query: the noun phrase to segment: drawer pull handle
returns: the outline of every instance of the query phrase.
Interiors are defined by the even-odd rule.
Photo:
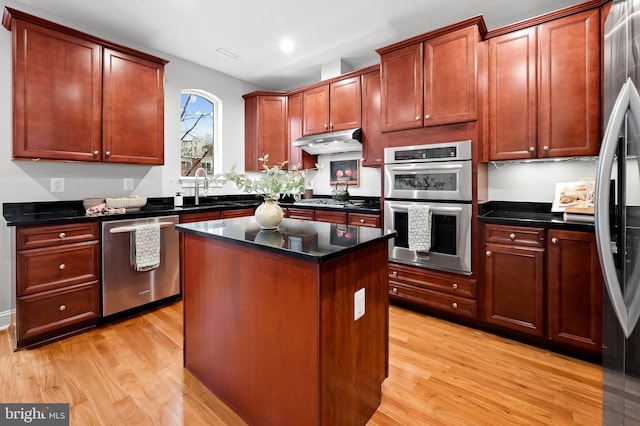
[[[59,234],[59,238],[62,239],[66,237],[66,233],[62,232]]]
[[[458,289],[458,285],[457,283],[453,283],[452,286],[453,289],[456,290]]]
[[[361,218],[360,221],[360,223],[365,223],[365,219]]]
[[[392,274],[393,277],[396,278],[397,278],[398,274],[397,271],[393,271]]]
[[[396,295],[398,294],[398,290],[397,288],[393,288],[392,291],[393,294]]]
[[[458,307],[458,304],[455,302],[452,303],[452,308],[455,309],[459,308]]]
[[[64,305],[60,305],[59,307],[59,311],[63,311],[66,310],[66,305],[62,304]]]
[[[486,251],[486,255],[487,257],[491,256],[491,251]]]
[[[60,270],[64,270],[66,267],[67,266],[63,263],[64,264],[60,264],[59,267]]]
[[[554,236],[551,240],[551,241],[553,244],[557,244],[558,243],[558,239],[555,237]]]
[[[516,234],[514,233],[510,233],[509,237],[512,241],[516,239]]]

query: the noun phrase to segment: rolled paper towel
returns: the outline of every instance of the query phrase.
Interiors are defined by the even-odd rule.
[[[408,207],[408,241],[409,249],[415,251],[429,251],[431,248],[431,213],[429,205],[412,205]]]

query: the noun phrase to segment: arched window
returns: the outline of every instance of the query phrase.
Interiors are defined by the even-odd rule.
[[[186,89],[181,92],[181,108],[180,119],[181,135],[180,139],[181,177],[193,177],[198,168],[203,167],[211,177],[220,170],[221,123],[222,109],[222,101],[210,93],[197,89]]]

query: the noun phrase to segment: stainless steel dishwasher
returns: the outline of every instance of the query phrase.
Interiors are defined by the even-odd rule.
[[[179,221],[178,216],[163,216],[161,217],[106,221],[102,221],[102,316],[107,316],[156,301],[180,294],[179,239],[175,226]],[[131,239],[137,226],[158,223],[160,227],[160,263],[158,267],[149,271],[139,271],[134,268],[131,259]]]

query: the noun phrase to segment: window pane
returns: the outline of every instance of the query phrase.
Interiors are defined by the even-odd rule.
[[[209,175],[214,173],[213,169],[214,161],[213,157],[214,149],[214,104],[210,101],[195,94],[181,93],[181,114],[180,118],[181,130],[181,176],[194,176],[195,172],[199,167],[203,167]]]

